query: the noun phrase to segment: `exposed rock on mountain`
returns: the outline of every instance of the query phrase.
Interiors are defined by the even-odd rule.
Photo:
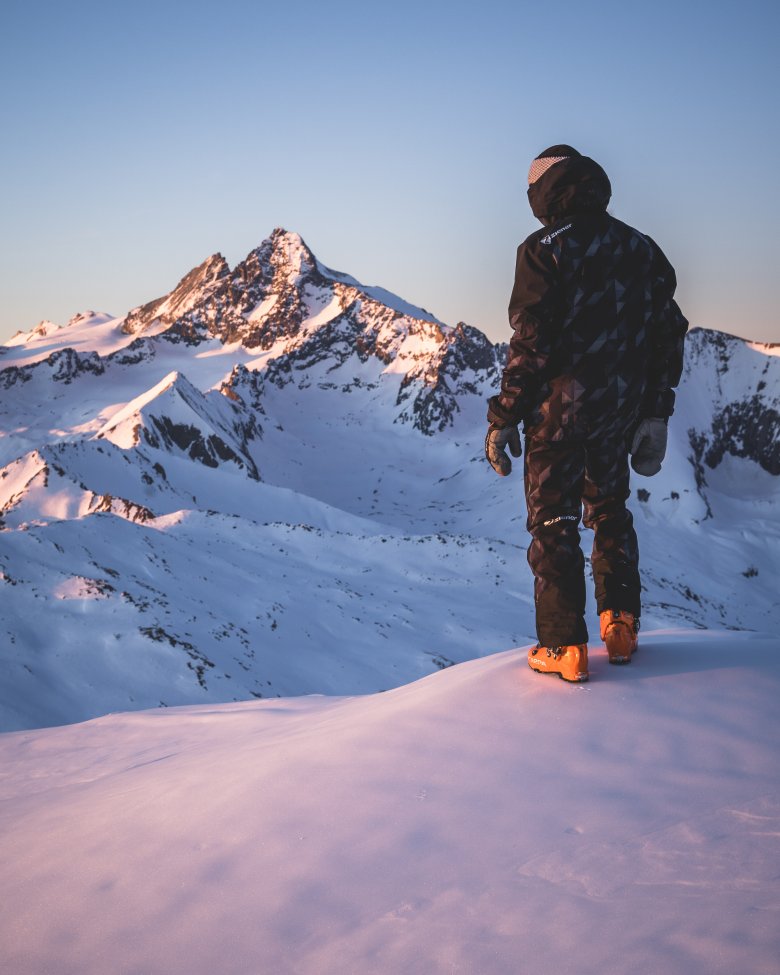
[[[704,423],[700,420],[694,431],[698,454],[710,470],[716,468],[726,455],[752,460],[771,475],[780,475],[780,346],[749,343],[727,334],[699,328],[691,330],[686,340],[686,377],[707,376],[707,387],[699,394],[705,397]]]
[[[51,379],[56,382],[70,383],[77,376],[87,373],[101,375],[106,368],[103,359],[97,352],[79,353],[69,346],[52,352],[42,363],[38,362],[27,366],[4,366],[0,372],[0,387],[7,389],[21,382],[27,382],[34,376],[34,371],[39,370],[43,364],[49,368]]]
[[[142,443],[148,447],[170,453],[182,452],[190,459],[215,469],[226,461],[247,472],[251,478],[259,481],[259,473],[248,451],[249,442],[259,438],[260,432],[255,416],[227,398],[212,393],[204,396],[182,375],[174,371],[150,390],[133,400],[110,419],[96,434],[97,439],[107,439],[121,448],[130,448]]]
[[[87,311],[64,326],[17,335],[0,353],[0,530],[0,641],[8,678],[0,687],[0,728],[56,723],[123,708],[325,692],[348,694],[385,689],[451,663],[533,640],[532,589],[526,562],[521,478],[496,479],[482,457],[486,399],[496,389],[507,349],[468,325],[447,326],[425,310],[322,265],[298,236],[278,229],[233,270],[216,254],[185,276],[172,292],[119,318]],[[663,470],[652,481],[635,477],[633,509],[642,551],[644,626],[777,628],[780,485],[780,357],[777,350],[698,328],[688,335],[686,364]]]
[[[229,267],[221,254],[215,254],[189,272],[169,294],[132,310],[127,316],[123,328],[128,333],[135,334],[141,332],[154,322],[159,322],[167,327],[188,321],[193,334],[197,334],[197,326],[206,324],[207,319],[203,317],[211,307],[211,301],[219,289],[220,281],[229,274]]]
[[[171,293],[130,312],[122,327],[127,332],[139,336],[148,330],[195,345],[217,337],[223,344],[240,343],[245,349],[267,353],[266,380],[279,386],[300,381],[301,373],[323,362],[331,373],[354,357],[362,364],[374,359],[380,368],[370,385],[374,388],[390,374],[401,376],[395,404],[403,407],[396,417],[429,435],[450,426],[458,409],[456,399],[460,393],[476,392],[480,384],[494,382],[501,364],[503,348],[494,346],[476,329],[461,325],[454,329],[441,324],[421,309],[415,309],[386,292],[380,292],[390,305],[373,295],[374,290],[321,265],[298,235],[278,229],[231,272],[219,253],[188,273]],[[352,388],[352,381],[341,382],[342,388]]]

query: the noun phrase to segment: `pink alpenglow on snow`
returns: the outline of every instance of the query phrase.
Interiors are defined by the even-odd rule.
[[[609,975],[755,975],[776,972],[780,948],[780,770],[777,753],[780,658],[776,641],[743,634],[668,630],[643,634],[642,658],[626,670],[609,669],[603,649],[593,648],[590,684],[573,686],[541,679],[526,667],[524,652],[515,650],[468,662],[383,694],[343,698],[317,696],[110,715],[84,724],[7,734],[0,739],[1,965],[13,975],[248,975],[341,975],[352,972],[392,975],[569,973]]]

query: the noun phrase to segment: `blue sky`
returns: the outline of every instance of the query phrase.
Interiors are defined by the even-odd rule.
[[[247,2],[22,3],[6,0],[0,34],[0,223],[0,340],[47,317],[61,323],[85,307],[119,313],[170,290],[190,268],[218,250],[234,265],[277,226],[298,231],[325,264],[396,292],[451,322],[466,320],[496,338],[507,338],[506,312],[516,245],[537,227],[525,198],[530,158],[552,143],[569,142],[604,165],[614,186],[611,212],[655,237],[678,270],[680,304],[691,322],[764,341],[780,341],[775,281],[778,263],[778,59],[774,50],[780,19],[776,3],[527,3],[395,2],[391,4]]]

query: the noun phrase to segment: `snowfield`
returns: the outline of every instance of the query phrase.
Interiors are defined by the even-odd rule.
[[[776,349],[703,329],[691,330],[663,471],[652,479],[633,476],[631,506],[640,543],[643,590],[641,652],[628,668],[607,667],[590,593],[591,682],[574,686],[529,671],[524,655],[535,637],[521,473],[499,480],[484,461],[485,400],[497,387],[505,350],[468,325],[446,326],[425,310],[320,264],[298,235],[278,229],[232,270],[217,253],[189,272],[171,292],[119,317],[88,311],[61,327],[47,321],[0,349],[0,730],[0,971],[5,975],[552,975],[777,975],[780,971],[780,693],[780,360]]]
[[[468,662],[383,694],[344,698],[306,697],[111,715],[74,726],[8,734],[0,737],[0,883],[4,907],[0,919],[3,970],[18,975],[248,975],[363,975],[508,975],[563,972],[585,975],[776,975],[780,956],[780,786],[778,760],[780,657],[776,642],[748,635],[668,630],[644,634],[639,655],[627,668],[608,667],[603,647],[593,650],[590,683],[576,686],[530,672],[519,649]]]
[[[521,476],[498,479],[484,460],[485,400],[497,388],[505,352],[473,327],[444,325],[423,309],[324,266],[296,234],[278,229],[233,270],[217,253],[189,272],[171,292],[122,316],[85,311],[60,328],[47,321],[0,351],[0,730],[15,730],[80,721],[112,711],[323,693],[344,695],[383,691],[468,659],[533,642],[534,623]],[[685,365],[663,470],[653,479],[634,477],[630,503],[640,539],[644,628],[676,626],[774,634],[780,627],[780,359],[771,348],[698,328],[687,335]]]

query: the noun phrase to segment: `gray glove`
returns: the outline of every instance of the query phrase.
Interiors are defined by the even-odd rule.
[[[495,471],[501,476],[508,476],[512,469],[512,463],[505,451],[507,445],[513,457],[519,458],[521,454],[521,445],[519,432],[517,426],[511,426],[501,427],[491,424],[488,430],[485,441],[485,454],[488,461]]]
[[[667,443],[667,421],[659,418],[646,418],[641,421],[635,432],[630,450],[631,456],[631,466],[636,472],[644,476],[653,476],[661,470],[661,465],[665,455]]]

